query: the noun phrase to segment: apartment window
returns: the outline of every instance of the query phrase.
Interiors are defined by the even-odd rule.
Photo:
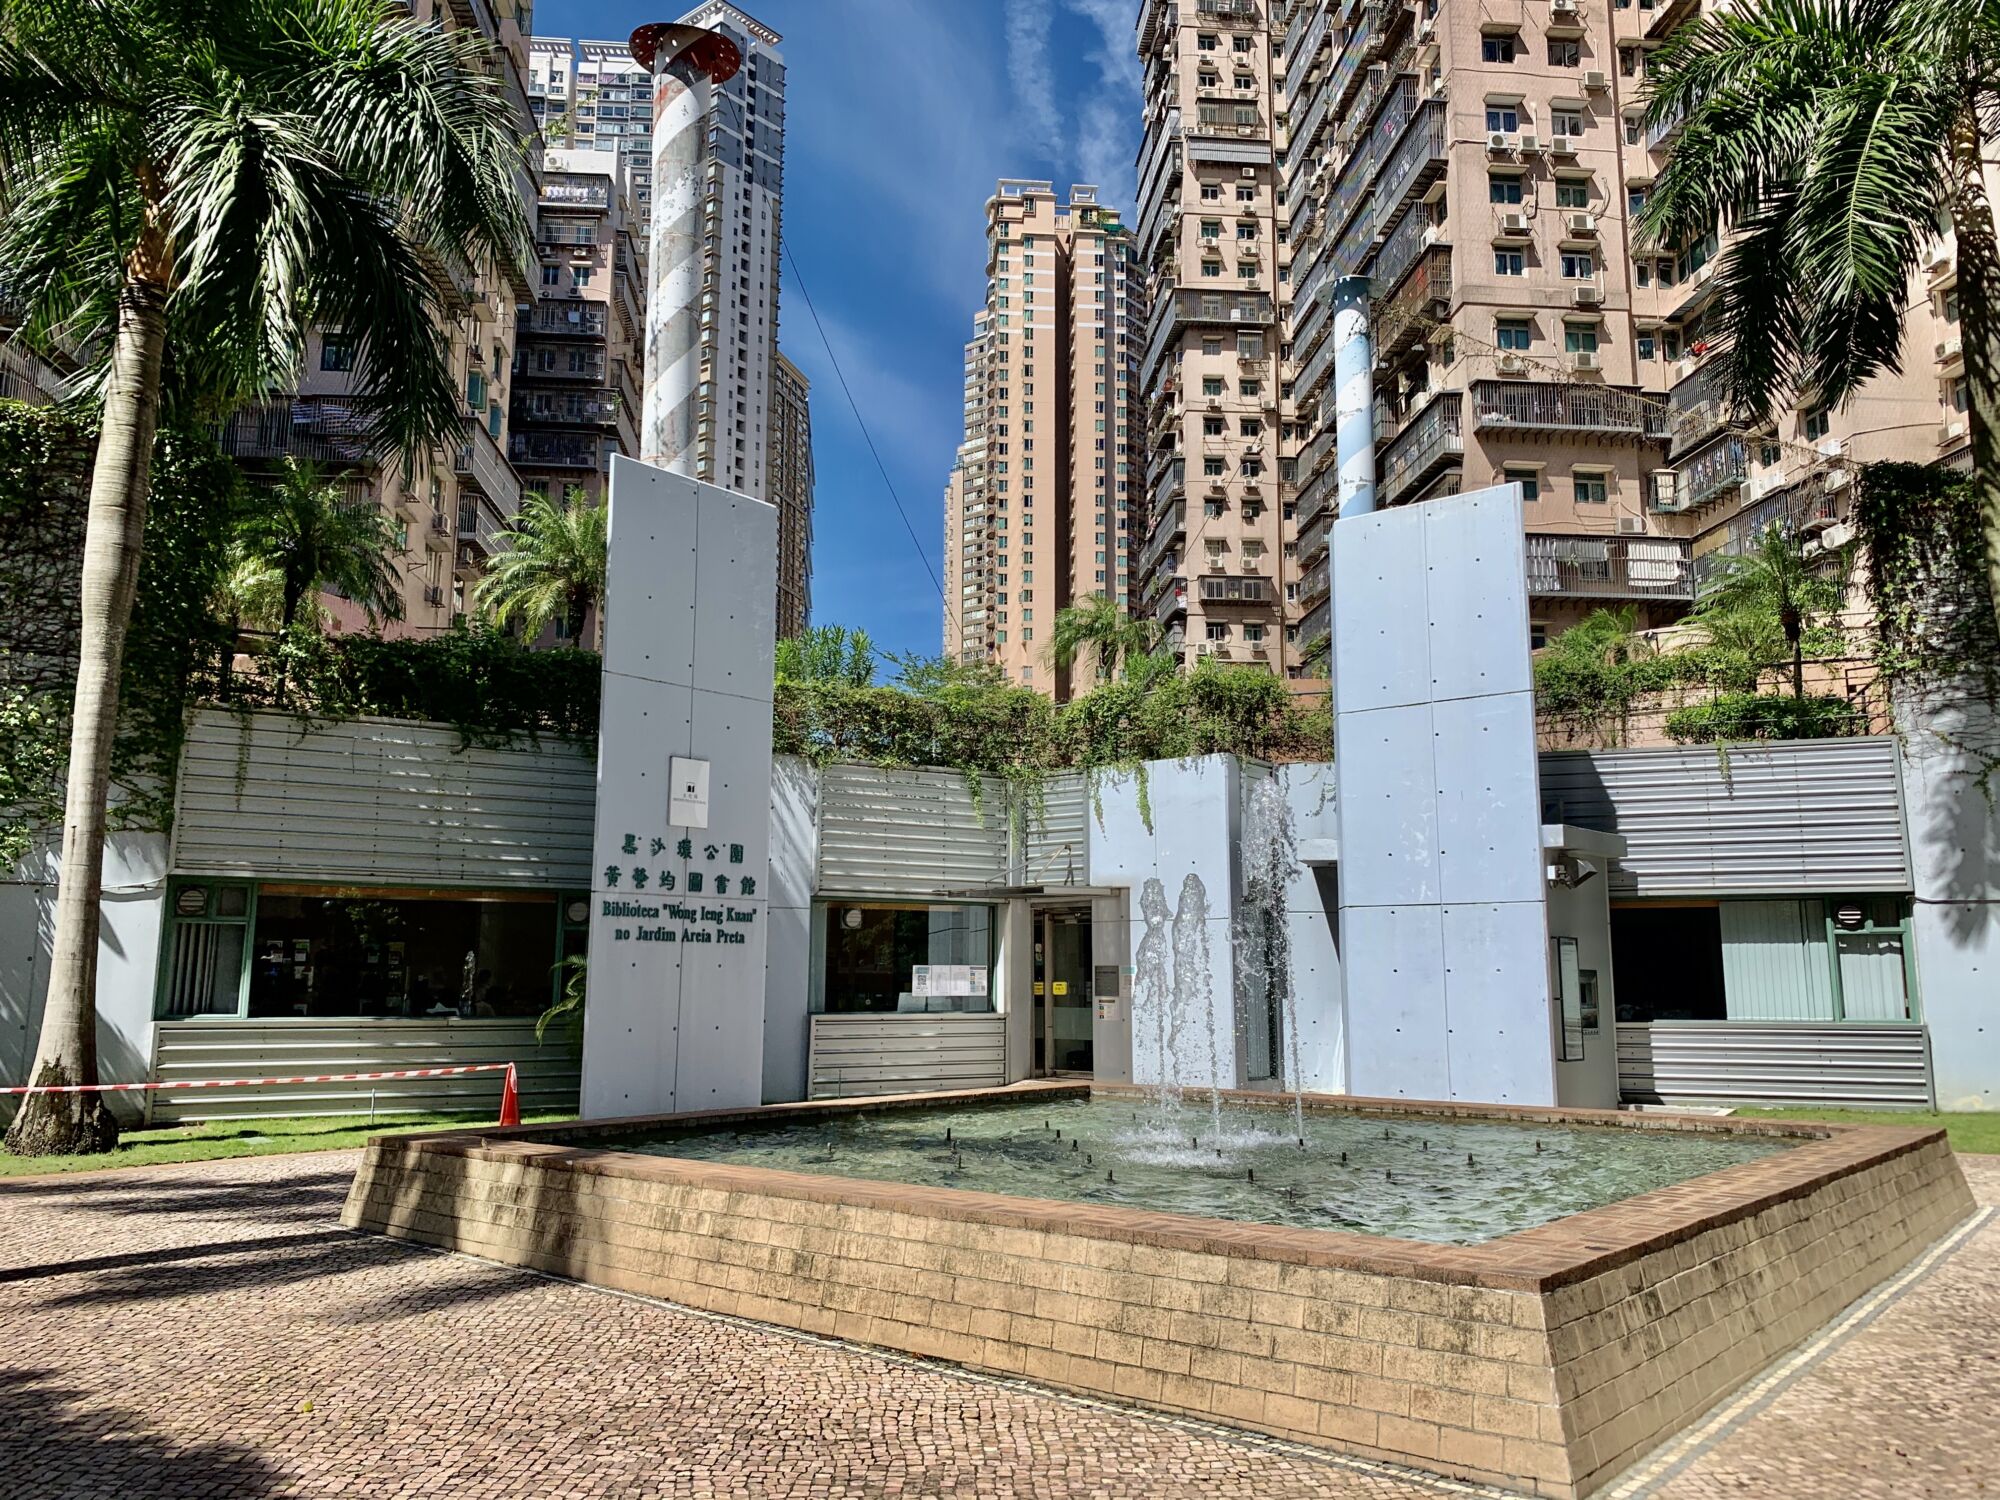
[[[1584,130],[1584,116],[1578,111],[1571,109],[1556,109],[1551,112],[1551,131],[1553,135],[1574,137],[1582,134]]]
[[[1201,353],[1205,356],[1212,357],[1220,356],[1223,352],[1223,343],[1220,337],[1203,337]]]
[[[555,287],[559,284],[560,274],[560,267],[553,265],[542,265],[541,270],[541,284],[545,287]]]
[[[1243,627],[1243,637],[1246,643],[1253,644],[1260,644],[1265,640],[1266,628],[1262,623],[1245,623]]]
[[[585,265],[579,265],[571,268],[572,286],[580,288],[589,285],[593,267]]]
[[[1653,361],[1657,356],[1657,340],[1654,333],[1647,331],[1636,334],[1636,346],[1637,358],[1643,361]]]
[[[1237,352],[1239,357],[1247,359],[1261,359],[1265,353],[1263,334],[1239,333],[1237,340]],[[1218,341],[1217,353],[1221,352]]]
[[[1202,183],[1200,190],[1200,197],[1202,202],[1220,202],[1222,197],[1220,184],[1210,183]]]
[[[1247,418],[1239,420],[1239,434],[1246,437],[1256,437],[1262,434],[1262,420]]]
[[[1561,257],[1561,274],[1564,279],[1586,280],[1593,279],[1595,271],[1594,253],[1589,252],[1562,252]]]
[[[1569,353],[1596,353],[1598,348],[1598,330],[1595,324],[1572,324],[1565,325],[1565,351]]]
[[[1197,40],[1198,50],[1206,52],[1212,52],[1218,50],[1219,44],[1219,35],[1211,33],[1200,33]]]
[[[1239,72],[1234,75],[1234,85],[1239,90],[1249,90],[1256,88],[1256,80],[1253,74]]]
[[[1253,380],[1239,381],[1239,396],[1254,398],[1260,396],[1261,390],[1261,382]]]
[[[1623,120],[1623,135],[1624,143],[1629,146],[1639,145],[1642,140],[1642,116],[1635,114],[1627,114]]]
[[[1220,260],[1212,259],[1204,259],[1201,263],[1201,275],[1205,277],[1220,278],[1223,270],[1223,264]]]
[[[1240,472],[1245,479],[1256,479],[1262,477],[1264,471],[1262,461],[1253,457],[1247,457],[1242,460]]]
[[[1234,122],[1240,127],[1252,127],[1259,123],[1258,113],[1254,106],[1244,105],[1237,105],[1234,110]]]
[[[1254,221],[1237,223],[1235,232],[1237,241],[1255,241],[1257,233],[1257,227]]]
[[[1629,218],[1635,219],[1645,210],[1648,200],[1648,193],[1645,187],[1628,187],[1627,211]]]
[[[1548,62],[1551,67],[1574,68],[1579,67],[1581,62],[1580,42],[1573,39],[1553,39],[1548,40]]]
[[[1219,74],[1205,69],[1198,73],[1198,86],[1205,88],[1215,88],[1219,86]]]
[[[1226,436],[1226,424],[1224,419],[1219,417],[1205,417],[1203,423],[1203,430],[1204,436]]]
[[[1205,632],[1205,639],[1212,642],[1226,641],[1229,637],[1229,628],[1226,623],[1211,621],[1207,621],[1204,626]]]
[[[1489,201],[1494,204],[1517,205],[1523,201],[1522,178],[1517,174],[1489,174]]]
[[[1224,394],[1224,381],[1219,377],[1204,377],[1203,382],[1203,396],[1219,397]]]
[[[1220,220],[1204,220],[1200,221],[1200,238],[1204,241],[1217,241],[1221,238],[1222,225]]]
[[[1225,460],[1218,457],[1208,457],[1203,460],[1203,469],[1204,477],[1223,477],[1226,472]]]
[[[1961,376],[1951,382],[1949,390],[1949,401],[1953,410],[1962,414],[1969,409],[1969,377]]]
[[[1830,408],[1823,407],[1806,415],[1803,424],[1804,435],[1809,442],[1816,442],[1825,438],[1830,430]]]
[[[1236,190],[1236,200],[1241,203],[1254,203],[1256,199],[1256,187],[1239,184]]]
[[[1528,350],[1532,343],[1532,325],[1527,319],[1501,319],[1496,322],[1496,343],[1499,349],[1508,352],[1523,352]]]
[[[1519,130],[1519,111],[1516,106],[1508,105],[1487,106],[1486,113],[1486,127],[1489,132],[1498,132],[1511,133]]]
[[[1540,474],[1538,469],[1530,467],[1519,467],[1509,466],[1502,471],[1502,482],[1521,485],[1524,500],[1532,502],[1538,499]]]
[[[353,370],[355,361],[355,343],[350,334],[329,332],[322,336],[320,367],[322,371],[343,372]]]
[[[1232,38],[1232,51],[1238,54],[1249,54],[1252,50],[1252,39],[1247,36],[1239,35]]]
[[[1245,262],[1239,261],[1237,265],[1238,276],[1242,279],[1255,279],[1258,274],[1257,267],[1254,262]]]
[[[1574,503],[1598,505],[1608,503],[1608,478],[1604,473],[1579,471],[1572,474]]]
[[[1510,64],[1516,59],[1517,37],[1512,33],[1482,36],[1481,54],[1482,62],[1492,64]]]
[[[1540,650],[1547,646],[1549,638],[1549,628],[1546,623],[1536,622],[1531,622],[1530,629],[1530,638],[1531,650]]]
[[[1568,209],[1585,209],[1589,207],[1590,197],[1589,183],[1586,179],[1566,178],[1557,180],[1555,187],[1556,207]]]
[[[1495,274],[1502,276],[1520,277],[1525,275],[1525,265],[1523,253],[1517,250],[1496,249],[1494,256]]]

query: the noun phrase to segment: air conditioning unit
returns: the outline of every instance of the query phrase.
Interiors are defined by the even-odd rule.
[[[1577,0],[1551,0],[1551,18],[1574,18],[1578,13],[1578,7]]]
[[[1597,225],[1594,213],[1586,212],[1574,212],[1566,216],[1566,227],[1569,233],[1579,235],[1594,235],[1597,231]]]
[[[1219,412],[1222,408],[1222,403],[1219,397],[1209,397],[1206,401],[1206,406],[1208,410]]]
[[[1520,150],[1523,155],[1539,155],[1542,148],[1537,134],[1530,132],[1523,132],[1520,138]]]
[[[1550,147],[1552,154],[1559,156],[1574,156],[1577,151],[1577,141],[1574,136],[1566,135],[1557,135],[1552,138]]]
[[[1944,362],[1958,358],[1962,352],[1962,336],[1952,335],[1936,343],[1935,354],[1937,361]]]
[[[1592,307],[1601,306],[1603,299],[1602,288],[1594,284],[1583,284],[1572,288],[1571,301],[1573,306],[1582,307]]]
[[[1528,219],[1522,211],[1507,211],[1500,215],[1500,233],[1510,235],[1526,235],[1529,230]]]
[[[1596,92],[1605,92],[1609,86],[1607,73],[1597,70],[1588,70],[1584,76],[1584,85],[1587,91]]]
[[[1570,354],[1570,367],[1577,372],[1595,372],[1600,368],[1598,355],[1595,351],[1581,350]]]
[[[1647,531],[1645,519],[1641,516],[1620,516],[1617,520],[1617,533],[1621,535],[1644,535]]]
[[[1516,147],[1515,137],[1503,132],[1493,132],[1488,135],[1487,148],[1490,153],[1499,153],[1513,151]]]
[[[1256,176],[1256,168],[1249,166],[1245,166],[1240,169],[1240,177],[1246,179],[1254,179]]]
[[[1525,375],[1528,371],[1528,361],[1522,354],[1509,352],[1500,354],[1496,362],[1497,371],[1504,375]]]
[[[1237,134],[1242,137],[1254,137],[1258,132],[1258,127],[1251,125],[1239,125],[1237,128]]]
[[[1941,446],[1953,443],[1964,437],[1967,429],[1964,420],[1950,420],[1940,425],[1938,442]]]

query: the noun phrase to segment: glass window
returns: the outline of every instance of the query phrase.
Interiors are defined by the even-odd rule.
[[[1579,504],[1605,504],[1608,499],[1608,481],[1604,473],[1586,473],[1578,472],[1572,476],[1575,502]]]
[[[1489,106],[1486,110],[1486,127],[1489,132],[1513,133],[1519,129],[1519,112],[1515,106]]]
[[[1803,425],[1804,434],[1808,441],[1817,441],[1825,438],[1830,430],[1830,408],[1822,408],[1806,415]]]
[[[1582,179],[1559,179],[1555,186],[1555,200],[1558,207],[1569,209],[1585,209],[1589,207],[1589,183]]]
[[[830,1014],[992,1010],[993,907],[982,905],[858,903],[820,906],[815,924],[818,972],[812,1010]],[[927,968],[923,985],[930,993],[919,993],[918,967]]]
[[[1503,470],[1503,482],[1521,484],[1524,501],[1532,502],[1539,499],[1539,470],[1532,468],[1510,466]]]
[[[1582,114],[1573,110],[1556,109],[1551,112],[1551,131],[1553,135],[1574,137],[1584,133],[1584,118]]]
[[[1561,257],[1561,275],[1567,279],[1589,280],[1593,278],[1595,270],[1594,254],[1590,252],[1564,252]]]
[[[1510,63],[1514,60],[1516,47],[1516,37],[1512,33],[1500,35],[1487,35],[1482,38],[1482,61],[1486,63]]]
[[[351,335],[339,332],[327,332],[322,337],[320,367],[322,371],[341,372],[350,371],[354,368],[355,354],[355,341]]]
[[[409,1018],[534,1016],[546,1009],[554,993],[554,968],[560,956],[557,898],[553,893],[428,891],[265,885],[257,893],[247,1012],[252,1018],[301,1017]]]
[[[1551,67],[1579,68],[1581,61],[1580,43],[1573,39],[1550,39],[1548,43],[1548,60]]]
[[[1522,180],[1518,174],[1489,174],[1489,201],[1498,204],[1516,205],[1522,203]]]
[[[1525,319],[1503,319],[1496,322],[1496,342],[1499,349],[1510,352],[1522,352],[1529,349],[1532,341],[1532,325]]]
[[[1524,256],[1521,251],[1495,250],[1495,271],[1497,275],[1519,277],[1525,274]]]
[[[1598,330],[1595,324],[1570,324],[1565,326],[1565,350],[1569,353],[1587,352],[1593,353],[1598,351]]]

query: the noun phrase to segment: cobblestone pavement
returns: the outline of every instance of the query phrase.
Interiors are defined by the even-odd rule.
[[[257,1159],[0,1184],[0,1495],[12,1500],[221,1500],[225,1497],[531,1497],[535,1498],[945,1496],[1152,1497],[1175,1495],[1410,1500],[1464,1491],[926,1366],[700,1317],[342,1231],[335,1218],[357,1157],[347,1153]],[[1659,1496],[1799,1499],[2000,1495],[1992,1453],[2000,1392],[2000,1221],[1997,1217],[1882,1312],[1660,1485]],[[1982,1203],[2000,1202],[2000,1157],[1966,1161]]]

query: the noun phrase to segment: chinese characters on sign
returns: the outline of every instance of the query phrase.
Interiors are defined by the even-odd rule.
[[[619,926],[611,930],[612,941],[695,942],[733,944],[748,941],[738,927],[755,921],[756,910],[726,905],[703,906],[674,902],[649,903],[639,900],[604,899],[600,905],[600,916],[651,925]],[[686,870],[683,875],[659,866],[607,863],[601,874],[606,891],[624,890],[661,896],[681,890],[690,895],[755,897],[759,885],[755,876],[722,870]],[[698,852],[691,838],[683,837],[673,846],[677,858],[740,865],[745,861],[742,843],[703,844]],[[620,855],[640,856],[642,844],[640,834],[624,832],[617,845]],[[657,860],[667,847],[666,839],[653,836],[645,841],[647,857]]]

